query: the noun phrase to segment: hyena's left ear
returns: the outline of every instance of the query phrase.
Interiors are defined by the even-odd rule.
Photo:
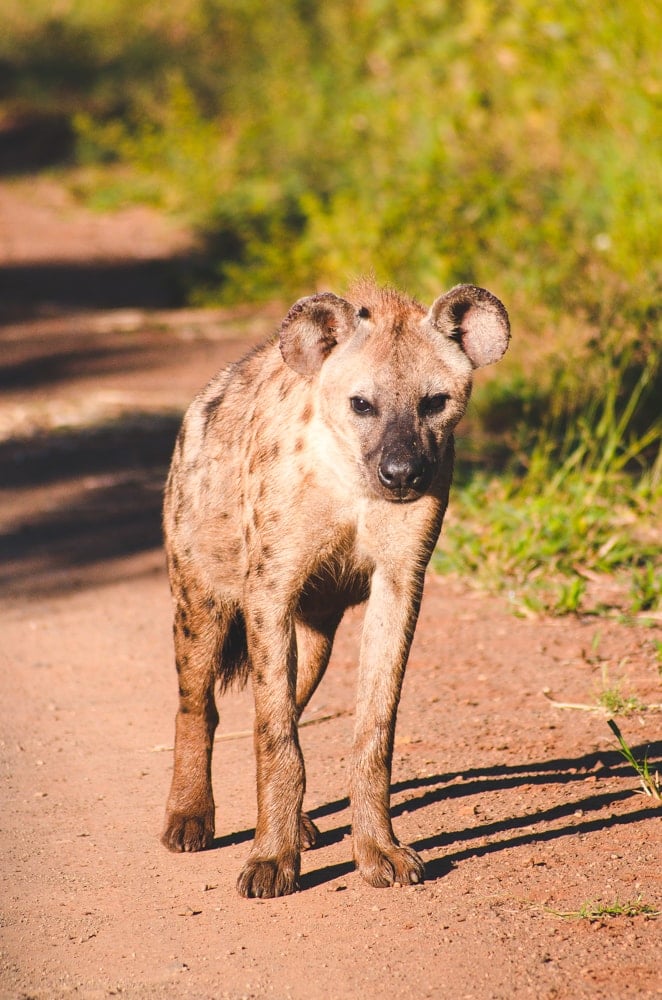
[[[484,288],[471,285],[459,285],[437,299],[429,311],[428,318],[433,326],[448,337],[457,341],[475,368],[497,362],[506,351],[510,337],[510,326],[507,312],[500,300]]]
[[[294,370],[306,378],[312,378],[335,345],[346,339],[354,332],[357,324],[356,310],[349,302],[331,293],[327,292],[300,299],[290,309],[281,326],[280,333],[280,349],[285,362]]]

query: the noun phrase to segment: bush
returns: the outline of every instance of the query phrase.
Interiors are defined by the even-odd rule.
[[[79,73],[78,103],[87,105],[77,120],[84,155],[113,156],[149,177],[150,196],[188,216],[209,238],[210,246],[232,248],[232,254],[218,257],[208,293],[224,300],[292,294],[320,283],[344,287],[355,274],[368,269],[427,298],[455,280],[471,280],[493,286],[511,303],[539,303],[552,316],[571,309],[594,326],[639,320],[659,298],[662,194],[658,159],[661,9],[656,4],[619,4],[600,11],[564,0],[549,5],[521,2],[404,3],[397,0],[333,0],[326,4],[280,0],[265,7],[254,0],[188,0],[183,4],[105,0],[100,4],[70,3],[66,16],[51,15],[52,5],[12,1],[3,53],[24,93],[40,84],[51,100],[71,100]],[[56,68],[64,66],[68,74],[58,93]]]

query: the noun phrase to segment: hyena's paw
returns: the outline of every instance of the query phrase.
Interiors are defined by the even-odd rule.
[[[389,887],[396,883],[404,885],[417,884],[424,881],[425,871],[423,861],[414,850],[406,846],[394,845],[383,851],[374,844],[356,854],[356,863],[361,875],[369,884],[375,887]]]
[[[320,837],[320,833],[318,829],[307,813],[302,813],[300,820],[300,843],[302,851],[314,848],[317,844]]]
[[[201,815],[192,816],[174,812],[167,814],[165,827],[160,841],[170,850],[176,852],[196,852],[209,848],[212,844],[214,837],[214,810]]]
[[[239,894],[247,898],[273,898],[294,893],[298,888],[299,861],[298,856],[291,856],[285,860],[274,858],[263,859],[256,858],[248,860],[237,881],[237,887]]]

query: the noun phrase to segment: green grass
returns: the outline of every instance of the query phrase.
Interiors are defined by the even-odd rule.
[[[598,703],[610,716],[619,715],[628,715],[635,712],[642,712],[646,711],[647,707],[637,696],[632,695],[626,696],[621,692],[620,685],[617,683],[603,688],[598,697]],[[607,723],[611,726],[613,721],[611,718]]]
[[[515,609],[523,613],[539,612],[641,615],[658,611],[662,589],[662,450],[662,418],[649,405],[660,399],[660,347],[650,350],[633,384],[630,378],[632,355],[606,352],[591,376],[579,357],[574,373],[565,372],[565,379],[575,378],[581,384],[561,390],[549,401],[540,425],[530,429],[525,406],[514,420],[512,453],[521,466],[505,468],[497,475],[479,471],[460,477],[434,565],[438,572],[456,572],[489,589],[508,593]],[[591,587],[609,575],[622,583],[618,595],[610,604],[590,596]],[[489,425],[490,408],[483,406],[482,421]]]
[[[622,735],[620,729],[613,719],[609,719],[608,724],[618,741],[619,751],[626,761],[632,766],[640,781],[642,793],[653,800],[657,804],[662,804],[662,787],[658,772],[651,773],[646,757],[642,762],[636,759],[630,747]]]

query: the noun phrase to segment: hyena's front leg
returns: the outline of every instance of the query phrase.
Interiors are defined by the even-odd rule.
[[[366,611],[361,648],[351,795],[354,857],[361,875],[374,887],[422,882],[424,875],[424,863],[413,849],[399,844],[394,835],[390,817],[390,777],[397,709],[405,667],[420,605],[422,578],[407,583],[389,578],[378,570],[373,576],[371,594]]]
[[[305,781],[303,761],[297,734],[298,715],[295,698],[296,674],[296,651],[294,626],[289,616],[285,618],[276,602],[246,611],[247,634],[255,702],[255,741],[258,811],[254,844],[237,884],[240,894],[247,897],[268,898],[290,894],[297,889],[300,866],[301,832],[301,810]]]
[[[179,707],[176,718],[173,778],[167,804],[162,843],[172,851],[199,851],[210,846],[214,838],[215,810],[211,780],[211,763],[214,735],[218,720],[214,694],[217,661],[223,630],[213,601],[205,598],[197,599],[190,597],[190,587],[175,593],[176,606],[174,625],[175,651],[179,685]]]

